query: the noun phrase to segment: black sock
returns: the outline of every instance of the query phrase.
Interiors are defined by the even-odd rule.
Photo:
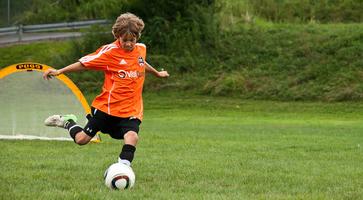
[[[64,126],[69,132],[70,136],[74,139],[72,140],[75,140],[76,134],[84,130],[82,129],[84,128],[82,128],[74,122],[75,121],[71,119],[67,121]]]
[[[131,163],[134,157],[134,154],[136,150],[136,147],[132,145],[126,144],[124,144],[124,145],[121,152],[119,156],[121,160],[127,160]]]

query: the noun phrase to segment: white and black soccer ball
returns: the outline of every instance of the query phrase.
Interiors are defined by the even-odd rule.
[[[135,175],[131,167],[121,163],[114,163],[105,171],[104,175],[105,185],[110,188],[115,190],[119,189],[120,190],[129,189],[133,187],[135,183]]]

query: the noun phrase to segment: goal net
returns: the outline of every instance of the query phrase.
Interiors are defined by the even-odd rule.
[[[22,63],[20,64],[15,64],[0,70],[0,139],[33,139],[56,140],[72,140],[65,129],[54,127],[46,127],[43,122],[48,116],[56,114],[75,114],[79,120],[78,122],[82,127],[87,121],[86,116],[90,111],[89,106],[82,93],[72,81],[64,75],[57,76],[51,80],[43,80],[42,73],[51,67],[43,64],[33,63]],[[95,142],[99,141],[98,135],[92,140]]]

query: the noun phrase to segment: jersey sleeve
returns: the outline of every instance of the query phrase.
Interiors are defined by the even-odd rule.
[[[105,45],[98,49],[93,53],[87,55],[79,59],[79,63],[80,61],[84,67],[85,66],[87,68],[97,70],[106,70],[109,63],[109,56],[107,52],[116,47],[112,44],[109,45]]]

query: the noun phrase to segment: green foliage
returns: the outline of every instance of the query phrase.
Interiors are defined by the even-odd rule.
[[[106,44],[112,43],[114,40],[114,38],[111,32],[111,27],[98,26],[96,25],[87,30],[84,31],[84,37],[80,38],[81,39],[74,40],[70,43],[72,43],[71,53],[70,51],[67,57],[73,60],[78,60],[79,58],[84,56],[90,53],[92,53],[102,46]]]
[[[203,6],[212,4],[214,0],[202,0],[194,1],[190,0],[174,1],[161,1],[139,0],[130,1],[124,0],[105,0],[101,1],[95,0],[33,0],[27,2],[30,6],[23,10],[22,14],[17,16],[19,22],[24,24],[57,22],[62,21],[70,21],[90,19],[103,18],[114,20],[118,15],[124,12],[130,11],[140,16],[147,21],[151,20],[156,17],[162,18],[168,21],[175,21],[177,16],[185,17],[189,15],[189,7],[195,5],[199,5]],[[5,5],[6,3],[1,0],[0,3]],[[15,6],[22,8],[16,5]]]
[[[157,25],[164,24],[166,29],[171,30],[175,29],[169,24],[178,20],[178,18],[188,18],[192,20],[191,12],[191,7],[198,5],[202,7],[208,7],[212,5],[216,5],[224,10],[217,15],[223,15],[225,20],[229,23],[233,23],[257,21],[261,19],[275,22],[304,23],[308,22],[329,23],[344,22],[342,23],[362,22],[363,16],[362,12],[363,8],[363,1],[349,0],[245,0],[225,0],[221,1],[207,0],[196,0],[198,1],[186,0],[171,1],[163,0],[158,1],[146,0],[104,0],[100,1],[96,0],[16,0],[18,1],[11,1],[10,12],[10,24],[32,24],[58,22],[101,18],[105,18],[113,20],[122,12],[130,11],[139,15],[151,25],[154,20]],[[0,0],[0,25],[7,25],[7,0]]]
[[[194,1],[190,0],[174,1],[163,0],[161,1],[137,0],[129,5],[128,10],[140,16],[146,23],[145,29],[142,40],[153,50],[161,51],[164,53],[170,53],[179,54],[184,51],[185,46],[200,46],[200,42],[207,31],[206,28],[213,27],[212,24],[206,25],[213,19],[212,15],[214,10],[213,1],[209,0],[202,0]],[[173,52],[169,50],[173,48]]]
[[[0,27],[11,26],[18,23],[19,22],[19,18],[24,14],[23,12],[29,9],[32,5],[32,1],[30,0],[0,0]]]
[[[319,23],[361,23],[363,19],[362,9],[363,11],[363,2],[354,0],[238,0],[236,1],[221,1],[218,3],[223,5],[225,11],[223,13],[229,20],[233,20],[235,24],[237,22],[247,22],[261,18],[264,20],[275,22],[300,23],[318,22]]]
[[[18,23],[25,24],[34,24],[49,23],[69,21],[77,21],[91,19],[114,19],[116,13],[118,14],[124,11],[127,4],[128,0],[102,0],[104,1],[93,0],[31,0],[31,6],[24,10],[22,14],[17,16]]]

